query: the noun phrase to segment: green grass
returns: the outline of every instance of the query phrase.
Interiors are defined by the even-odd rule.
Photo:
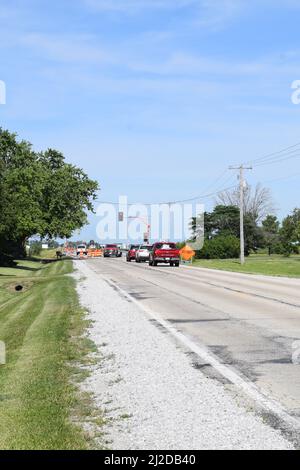
[[[39,258],[43,258],[52,259],[56,258],[56,252],[59,251],[59,248],[52,248],[48,249],[43,249],[38,257]]]
[[[300,255],[295,255],[287,258],[279,255],[273,255],[269,257],[268,255],[261,255],[250,255],[246,260],[245,265],[241,265],[238,260],[234,259],[226,260],[194,260],[193,266],[224,270],[254,274],[259,274],[275,276],[300,277]]]
[[[0,367],[0,449],[87,449],[90,445],[89,438],[83,432],[79,422],[88,416],[91,421],[97,418],[90,405],[89,397],[80,396],[75,378],[82,378],[82,370],[77,364],[88,360],[88,354],[91,350],[91,344],[82,337],[86,327],[85,313],[79,306],[73,278],[65,275],[72,272],[72,263],[67,260],[44,265],[37,261],[21,261],[16,268],[0,268],[0,340],[6,343],[7,358],[6,365]],[[24,287],[23,292],[16,292],[14,287],[21,283]]]

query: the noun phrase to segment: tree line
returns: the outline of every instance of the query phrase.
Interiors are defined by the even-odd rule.
[[[268,212],[274,210],[271,194],[268,189],[258,185],[253,189],[248,185],[246,192],[244,211],[245,255],[264,249],[270,254],[280,254],[288,256],[294,253],[298,254],[300,246],[300,209],[296,208],[280,222],[275,215]],[[204,222],[205,240],[203,248],[197,254],[197,258],[212,259],[239,258],[240,242],[239,243],[240,232],[239,194],[237,190],[220,194],[213,211],[204,213]],[[191,227],[194,233],[197,233],[196,218],[192,218]]]
[[[1,128],[0,129],[0,263],[5,264],[12,260],[26,255],[25,247],[27,239],[37,234],[43,239],[66,238],[71,237],[72,233],[87,224],[87,212],[92,211],[99,187],[97,182],[90,179],[82,169],[66,162],[63,153],[50,148],[45,151],[35,152],[31,143],[24,140],[18,140],[17,135]]]

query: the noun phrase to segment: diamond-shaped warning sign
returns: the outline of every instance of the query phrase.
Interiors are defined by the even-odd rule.
[[[181,249],[180,252],[181,257],[183,260],[188,261],[192,259],[195,255],[196,254],[195,252],[192,248],[187,245]]]

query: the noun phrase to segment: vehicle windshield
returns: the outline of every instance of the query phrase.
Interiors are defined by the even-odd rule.
[[[135,250],[139,248],[139,245],[131,245],[130,248],[130,250]]]
[[[140,246],[140,250],[151,250],[152,246],[146,245],[142,245],[144,246]]]
[[[79,250],[81,248],[86,248],[86,246],[84,245],[78,245]]]
[[[109,244],[105,246],[107,247],[105,248],[117,248],[117,245]]]
[[[162,250],[176,249],[176,247],[175,243],[159,243],[161,244],[157,244],[156,247],[157,249]]]

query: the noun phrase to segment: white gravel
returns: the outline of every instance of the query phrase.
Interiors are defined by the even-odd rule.
[[[277,431],[266,425],[258,416],[239,405],[220,383],[207,378],[192,366],[190,359],[171,337],[156,327],[140,309],[123,298],[99,275],[90,269],[87,263],[75,261],[75,265],[78,271],[77,278],[82,278],[78,283],[78,291],[82,305],[90,310],[90,319],[94,322],[89,332],[90,338],[98,345],[103,356],[98,366],[94,367],[85,387],[94,394],[98,407],[105,411],[106,417],[110,419],[104,430],[109,448],[116,450],[150,450],[247,449],[289,449],[293,446]]]

